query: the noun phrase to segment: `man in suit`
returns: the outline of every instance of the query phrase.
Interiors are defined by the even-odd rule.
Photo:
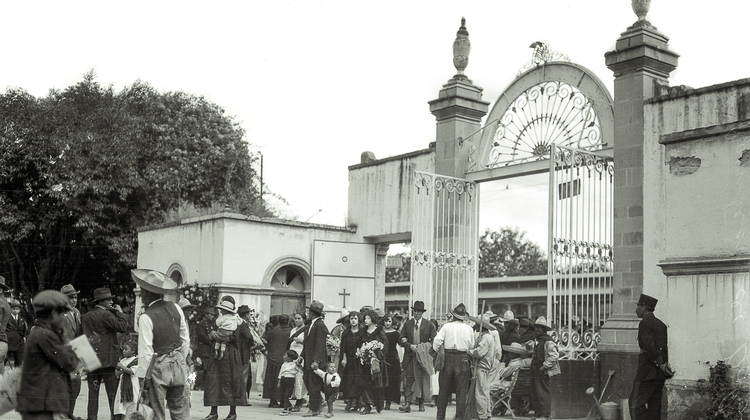
[[[308,308],[311,320],[309,328],[305,334],[303,354],[304,361],[303,380],[308,391],[309,395],[309,411],[302,416],[304,417],[311,417],[318,416],[321,412],[323,379],[313,372],[318,368],[326,366],[326,340],[329,331],[322,317],[324,305],[321,301],[313,300]]]
[[[72,284],[67,284],[62,287],[60,291],[68,298],[71,308],[63,314],[63,321],[62,326],[66,336],[72,339],[83,334],[82,330],[81,317],[80,311],[76,308],[80,291],[76,291]],[[81,420],[73,415],[76,401],[80,393],[81,387],[81,369],[78,369],[70,374],[69,389],[70,399],[68,417],[72,420]]]
[[[10,291],[10,287],[5,284],[5,278],[0,275],[0,376],[4,373],[5,360],[8,353],[8,339],[6,331],[6,327],[11,317],[11,309],[5,297],[4,293]]]
[[[11,313],[11,317],[7,325],[6,330],[8,338],[8,361],[13,361],[13,366],[18,368],[22,363],[22,359],[26,337],[28,331],[26,323],[20,314],[21,307],[21,303],[15,300],[10,301]]]
[[[126,333],[133,329],[133,319],[125,314],[119,305],[113,305],[113,296],[107,287],[95,289],[92,303],[96,304],[93,309],[83,315],[81,320],[83,333],[87,335],[103,367],[87,374],[87,380],[89,391],[87,413],[88,420],[96,420],[98,415],[99,390],[101,385],[105,386],[110,408],[110,417],[114,417],[114,401],[119,379],[115,375],[115,369],[120,357],[120,348],[117,333]]]
[[[435,326],[430,322],[422,318],[425,311],[424,301],[415,301],[412,308],[413,317],[406,322],[401,330],[399,338],[399,345],[404,348],[402,367],[404,374],[404,384],[405,404],[398,409],[402,412],[411,412],[411,403],[418,404],[420,411],[424,411],[424,398],[431,398],[431,376],[419,364],[416,357],[417,345],[424,343],[431,344],[437,333]]]
[[[645,294],[641,294],[636,309],[637,316],[641,318],[638,331],[638,342],[640,349],[638,361],[638,366],[630,399],[631,417],[635,420],[649,420],[661,418],[661,404],[664,384],[666,379],[672,376],[668,363],[668,339],[667,326],[653,315],[658,300]]]

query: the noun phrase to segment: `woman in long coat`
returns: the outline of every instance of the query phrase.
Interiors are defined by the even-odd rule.
[[[397,349],[398,339],[400,334],[398,330],[394,328],[396,326],[392,315],[386,315],[382,320],[383,330],[388,341],[385,372],[387,372],[388,386],[383,389],[383,397],[385,401],[385,410],[389,410],[393,401],[398,405],[400,404],[400,378],[401,368]]]
[[[239,346],[241,342],[239,327],[229,338],[224,356],[220,361],[214,357],[214,352],[210,352],[208,359],[205,363],[205,373],[204,406],[211,406],[210,414],[203,420],[218,420],[218,406],[230,406],[230,411],[225,420],[237,420],[236,406],[247,404],[243,374],[243,368]],[[214,343],[222,338],[215,330],[208,335]],[[234,299],[230,296],[224,296],[221,301],[230,303],[231,308],[235,306]],[[219,308],[220,313],[230,313],[229,311]]]
[[[339,388],[343,393],[343,398],[346,402],[345,411],[358,410],[360,393],[358,389],[355,385],[355,378],[359,361],[356,357],[357,343],[357,336],[360,330],[360,324],[361,314],[356,311],[352,311],[348,315],[350,325],[344,331],[341,336],[340,346],[341,366],[338,371],[341,377],[341,383]]]
[[[382,410],[383,404],[382,389],[388,385],[388,377],[385,371],[385,359],[387,355],[388,345],[388,341],[382,327],[378,325],[379,318],[374,310],[365,309],[361,312],[364,323],[364,328],[357,334],[357,348],[360,350],[365,343],[378,342],[382,344],[382,349],[375,350],[374,355],[377,362],[366,357],[361,359],[357,358],[357,364],[358,370],[355,381],[355,384],[359,389],[363,406],[361,414],[367,414],[371,412],[373,405],[379,414]],[[374,371],[375,364],[377,364],[378,371]]]

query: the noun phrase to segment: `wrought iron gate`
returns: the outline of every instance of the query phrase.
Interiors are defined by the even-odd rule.
[[[473,311],[477,301],[478,227],[477,223],[478,201],[478,189],[476,183],[456,178],[421,172],[415,172],[412,240],[411,245],[411,266],[412,292],[410,296],[410,307],[416,299],[424,301],[430,318],[434,318],[443,323],[447,312],[459,303],[464,303],[469,311]]]
[[[548,319],[554,326],[552,334],[558,342],[562,359],[598,359],[597,346],[601,338],[599,328],[612,312],[613,234],[613,178],[614,172],[613,159],[576,149],[553,144],[551,148],[549,207],[548,293],[547,311]]]

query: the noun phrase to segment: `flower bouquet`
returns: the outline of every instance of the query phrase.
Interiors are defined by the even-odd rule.
[[[376,341],[370,341],[363,344],[360,348],[356,350],[355,356],[360,359],[360,363],[364,365],[371,363],[373,359],[377,360],[376,350],[382,350],[384,347],[383,343]]]
[[[334,356],[338,354],[340,350],[340,339],[330,334],[326,338],[326,348],[328,356]]]

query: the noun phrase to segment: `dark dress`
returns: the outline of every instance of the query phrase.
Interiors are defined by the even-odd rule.
[[[204,396],[204,406],[239,406],[246,405],[247,401],[245,390],[245,385],[243,375],[243,366],[240,351],[238,347],[240,340],[240,330],[238,327],[234,332],[227,344],[225,353],[222,360],[217,360],[212,351],[205,363]]]
[[[400,401],[400,376],[401,368],[397,350],[398,339],[400,334],[397,330],[390,332],[384,332],[388,342],[386,357],[386,367],[388,386],[383,389],[383,396],[384,400],[399,403]]]
[[[275,327],[264,335],[267,342],[267,362],[263,386],[263,393],[262,398],[271,400],[273,402],[281,399],[278,393],[278,377],[283,361],[283,357],[289,346],[289,340],[291,328],[287,326],[279,326]]]
[[[359,391],[355,384],[355,379],[359,362],[355,355],[357,348],[357,333],[352,333],[351,328],[346,328],[342,334],[340,345],[340,354],[343,355],[345,354],[347,359],[347,365],[339,369],[339,373],[341,377],[341,383],[339,388],[343,393],[343,399],[346,400],[359,397]],[[343,356],[340,358],[343,360]]]
[[[388,385],[388,376],[384,371],[385,369],[384,362],[387,355],[388,345],[388,340],[383,330],[379,325],[372,333],[368,333],[366,328],[362,328],[357,335],[357,348],[359,348],[365,343],[372,341],[377,341],[383,343],[383,349],[375,351],[377,359],[380,361],[381,373],[374,375],[371,374],[371,364],[367,359],[363,364],[361,359],[355,359],[358,370],[355,380],[355,385],[358,387],[363,403],[375,406],[378,412],[382,411],[383,404],[382,389]]]

